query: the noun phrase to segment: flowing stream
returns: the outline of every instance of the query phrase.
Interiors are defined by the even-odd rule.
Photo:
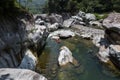
[[[104,66],[97,58],[95,54],[98,52],[98,48],[94,46],[90,40],[85,40],[80,38],[76,36],[77,37],[70,38],[65,40],[61,40],[61,41],[62,42],[58,43],[54,40],[49,39],[47,40],[47,44],[43,52],[39,58],[39,62],[36,69],[42,74],[50,80],[120,80],[120,77],[115,75]],[[62,67],[58,66],[57,59],[59,54],[59,50],[61,46],[66,46],[72,51],[74,58],[78,61],[80,65],[79,66],[75,66],[71,64],[68,66],[66,66]]]

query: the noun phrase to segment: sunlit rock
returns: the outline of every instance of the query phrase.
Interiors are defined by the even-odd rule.
[[[95,35],[93,36],[92,41],[94,45],[96,45],[97,47],[100,47],[101,45],[100,43],[101,43],[101,39],[103,39],[104,38],[104,35],[98,35],[97,36]],[[106,45],[105,43],[104,45]],[[106,42],[105,42],[106,43]]]
[[[46,28],[46,26],[42,25],[38,25],[36,24],[34,28],[30,31],[29,30],[28,37],[30,45],[34,46],[35,49],[42,48],[44,45],[46,41],[46,39],[49,33],[48,32]]]
[[[109,48],[105,48],[105,46],[101,46],[99,49],[98,56],[99,59],[103,62],[107,63],[109,60]]]
[[[85,33],[87,34],[82,34],[81,37],[85,39],[91,39],[92,37],[92,33]]]
[[[45,77],[37,73],[30,70],[24,69],[19,69],[5,68],[1,68],[0,71],[0,80],[47,80]]]
[[[86,13],[85,16],[86,19],[92,21],[92,20],[96,20],[96,16],[95,15],[90,13]]]
[[[57,36],[64,39],[71,37],[74,37],[75,35],[75,33],[70,30],[57,30],[59,31],[55,31],[50,34],[49,37],[56,36]]]
[[[116,28],[120,28],[120,13],[110,13],[107,18],[106,17],[103,21],[103,26],[107,28],[116,27]]]
[[[65,20],[64,19],[63,26],[67,28],[71,27],[73,22],[74,22],[74,19],[70,19],[72,18]]]
[[[65,46],[62,46],[60,49],[58,60],[58,62],[60,66],[64,66],[68,64],[69,63],[71,63],[75,66],[79,66],[79,65],[76,59],[72,56],[72,52]]]
[[[59,23],[55,23],[49,26],[48,27],[49,31],[53,31],[57,30],[60,26]]]
[[[65,46],[63,46],[62,48],[61,46],[61,50],[59,54],[58,61],[60,66],[66,65],[66,64],[70,62],[73,63],[73,59],[72,52]]]
[[[109,49],[111,50],[109,52],[110,56],[110,60],[114,63],[116,67],[120,69],[120,45],[110,45]]]
[[[83,19],[81,17],[77,16],[72,16],[72,18],[78,20],[79,21],[83,21]]]
[[[55,40],[59,40],[61,38],[58,36],[52,36],[51,39]]]
[[[95,26],[99,28],[102,28],[102,24],[98,21],[91,21],[89,22],[90,26]]]

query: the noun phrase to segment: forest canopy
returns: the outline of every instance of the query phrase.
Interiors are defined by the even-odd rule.
[[[38,0],[37,3],[33,3],[33,0],[24,0],[26,1],[26,5],[30,3],[35,4],[39,3],[38,2],[42,3],[40,2],[46,2],[46,4],[44,4],[44,8],[42,4],[42,9],[41,6],[36,5],[38,9],[41,9],[43,10],[39,10],[45,13],[65,13],[63,12],[71,13],[75,13],[79,11],[80,10],[85,11],[83,12],[99,13],[111,12],[113,11],[120,12],[120,0],[44,0],[46,1],[42,0]],[[12,7],[18,6],[18,8],[23,0],[0,0],[0,12],[4,10],[5,12],[6,10],[10,11],[14,8]],[[23,7],[27,8],[26,6]]]
[[[46,5],[46,10],[50,13],[54,13],[52,12],[58,13],[67,12],[74,13],[79,11],[80,10],[84,11],[85,12],[94,12],[99,13],[108,12],[115,11],[120,12],[120,0],[48,0],[47,7]]]

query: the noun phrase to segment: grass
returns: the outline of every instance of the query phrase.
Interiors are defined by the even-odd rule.
[[[108,17],[108,13],[98,14],[99,13],[94,13],[94,15],[95,15],[97,20],[104,19]]]

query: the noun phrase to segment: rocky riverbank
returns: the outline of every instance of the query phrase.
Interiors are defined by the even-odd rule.
[[[32,79],[41,80],[47,80],[46,78],[34,72],[36,65],[38,61],[37,57],[41,54],[37,54],[44,46],[46,42],[47,41],[45,41],[48,35],[48,31],[46,30],[42,30],[42,27],[39,27],[35,26],[34,21],[34,19],[32,15],[26,11],[22,9],[15,7],[11,7],[14,9],[7,14],[3,11],[4,12],[0,13],[0,30],[1,34],[0,35],[0,73],[0,80],[22,80],[20,79],[29,80],[34,80]],[[32,74],[34,75],[30,78],[26,76],[28,76],[30,75],[28,74]],[[17,76],[22,76],[22,78],[21,78]],[[29,69],[28,71],[25,69]],[[29,71],[32,70],[34,71]],[[25,75],[26,77],[24,77]],[[7,1],[6,2],[7,4]],[[4,13],[6,14],[3,14]]]
[[[106,63],[110,60],[111,62],[111,45],[114,45],[115,42],[117,46],[118,44],[119,46],[119,37],[116,36],[119,36],[119,13],[110,13],[106,19],[97,20],[95,15],[90,13],[86,13],[81,11],[79,13],[73,16],[66,17],[68,18],[66,19],[62,17],[64,16],[56,14],[55,13],[50,15],[44,14],[37,15],[36,19],[37,21],[40,20],[39,23],[40,24],[42,24],[44,21],[45,26],[46,24],[47,26],[48,31],[50,31],[50,37],[54,39],[59,40],[61,36],[64,36],[65,39],[77,35],[85,39],[87,39],[92,40],[93,44],[95,44],[99,49],[99,51],[97,55],[100,60],[105,63]],[[67,29],[71,31],[69,31],[65,30]],[[113,53],[114,55],[117,53]],[[63,28],[62,29],[62,30],[59,29]],[[116,62],[120,63],[119,62],[119,61]],[[118,58],[117,56],[116,59]],[[112,19],[112,23],[111,22]],[[109,24],[110,22],[111,24]],[[116,61],[115,62],[112,63],[115,63]],[[119,66],[118,64],[117,66]]]
[[[37,78],[37,80],[45,80],[47,79],[40,75],[36,73],[28,71],[22,70],[20,69],[26,69],[35,70],[36,65],[38,62],[38,56],[40,56],[41,52],[41,51],[44,47],[46,43],[46,39],[49,38],[53,39],[57,42],[59,43],[61,39],[65,39],[76,36],[76,35],[85,39],[92,40],[93,44],[95,44],[99,49],[97,56],[102,62],[107,63],[110,61],[119,69],[120,69],[120,44],[120,37],[119,39],[120,33],[120,25],[119,27],[120,19],[120,13],[113,13],[109,14],[107,18],[103,20],[97,20],[95,15],[90,13],[86,13],[81,11],[79,13],[73,16],[66,16],[53,13],[49,15],[47,14],[36,14],[32,16],[32,15],[26,12],[25,11],[23,15],[14,16],[16,17],[10,16],[0,18],[0,33],[1,31],[0,38],[0,65],[1,71],[3,71],[0,75],[2,79],[6,73],[10,74],[11,75],[6,75],[6,78],[11,79],[11,78],[16,79],[15,75],[12,73],[8,71],[8,68],[16,68],[16,74],[17,74],[22,71],[24,72],[25,71],[25,73],[21,73],[21,75],[25,74],[29,72],[32,74],[39,76],[41,78]],[[64,46],[61,51],[58,60],[60,66],[64,65],[70,62],[71,63],[79,64],[76,59],[73,58],[72,53],[69,49],[69,46],[68,48]],[[33,75],[30,80],[34,79]],[[3,69],[6,72],[4,73]],[[14,71],[14,69],[13,70],[9,70]]]

